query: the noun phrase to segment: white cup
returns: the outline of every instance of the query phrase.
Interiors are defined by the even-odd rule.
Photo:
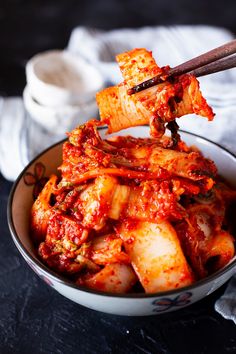
[[[102,89],[104,85],[104,81],[102,76],[96,68],[86,62],[80,57],[65,50],[54,50],[38,54],[29,60],[26,66],[26,73],[27,85],[31,96],[35,98],[37,102],[43,105],[52,107],[68,105],[76,105],[94,100],[96,92]]]

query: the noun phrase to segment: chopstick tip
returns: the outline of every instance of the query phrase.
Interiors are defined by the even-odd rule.
[[[135,92],[135,87],[131,88],[130,87],[127,91],[128,96],[129,95],[133,95]]]

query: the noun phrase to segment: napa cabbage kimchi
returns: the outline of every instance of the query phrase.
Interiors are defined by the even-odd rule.
[[[158,67],[151,53],[144,49],[136,49],[116,56],[124,79],[121,84],[106,89],[96,94],[101,120],[92,120],[68,133],[68,140],[63,144],[62,163],[59,167],[60,177],[54,175],[50,177],[35,201],[31,211],[31,232],[41,260],[53,270],[72,280],[78,285],[104,292],[117,293],[143,292],[155,293],[187,286],[225,266],[234,256],[234,228],[230,211],[233,207],[236,199],[236,192],[218,176],[215,164],[194,147],[187,146],[181,139],[175,119],[190,113],[196,113],[212,120],[214,115],[200,91],[197,79],[187,74],[153,87],[143,92],[130,96],[128,89],[158,74],[165,74],[166,68]],[[146,124],[150,125],[150,137],[138,138],[127,135],[113,135],[102,140],[99,126],[107,124],[109,134],[128,127]],[[166,128],[172,132],[169,136],[164,135]]]

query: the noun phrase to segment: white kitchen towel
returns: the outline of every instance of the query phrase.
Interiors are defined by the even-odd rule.
[[[224,318],[228,319],[233,320],[236,325],[236,273],[230,280],[230,281],[223,295],[216,301],[215,306],[216,311],[221,314]]]
[[[84,58],[98,68],[104,76],[108,85],[115,84],[122,80],[118,67],[115,61],[115,54],[137,47],[144,47],[152,51],[157,63],[161,66],[168,64],[174,66],[233,39],[233,35],[225,29],[205,26],[178,26],[158,27],[148,27],[137,29],[122,29],[105,32],[99,30],[80,27],[73,30],[70,40],[66,49]],[[0,98],[0,171],[8,180],[14,180],[26,164],[40,152],[53,143],[65,137],[65,135],[55,135],[48,132],[33,121],[26,111],[21,97],[15,98]],[[236,70],[228,70],[228,71],[201,78],[201,89],[208,102],[213,108],[216,114],[215,120],[210,123],[202,117],[183,117],[177,121],[182,129],[199,134],[219,143],[236,153],[235,135],[236,131]],[[216,302],[215,309],[225,317],[231,319],[236,322],[236,275],[231,280],[224,295]]]
[[[66,135],[55,135],[47,131],[33,120],[29,115],[25,109],[22,97],[11,97],[9,98],[0,98],[0,171],[5,178],[9,180],[14,181],[21,171],[28,163],[31,160],[40,152],[54,143],[66,137]]]

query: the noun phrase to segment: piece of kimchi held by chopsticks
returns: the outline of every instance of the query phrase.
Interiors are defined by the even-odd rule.
[[[149,124],[151,129],[151,134],[156,137],[160,137],[164,134],[166,126],[171,130],[170,122],[183,115],[194,113],[212,120],[214,116],[212,109],[208,105],[199,88],[199,82],[195,77],[189,74],[185,74],[165,82],[133,95],[128,95],[127,90],[157,75],[165,75],[167,68],[160,68],[156,63],[151,53],[144,48],[132,50],[118,55],[116,58],[125,81],[116,86],[109,87],[98,93],[96,97],[100,113],[100,118],[103,123],[108,125],[108,132],[113,133],[126,128],[145,124]]]

